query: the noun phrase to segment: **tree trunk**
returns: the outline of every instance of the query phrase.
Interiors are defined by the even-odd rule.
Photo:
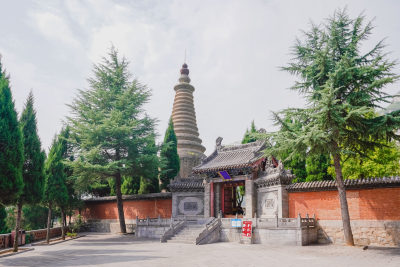
[[[340,155],[341,154],[337,153],[333,155],[335,170],[336,176],[336,180],[339,196],[341,209],[341,213],[344,233],[345,241],[347,245],[354,246],[354,242],[353,237],[350,221],[350,219],[347,200],[346,196],[346,192],[342,175],[342,171],[340,161]]]
[[[48,245],[49,243],[50,237],[50,233],[51,217],[51,204],[49,204],[48,217],[47,222],[47,226],[46,241]]]
[[[18,252],[18,244],[19,234],[20,226],[21,216],[22,208],[22,204],[23,203],[19,202],[17,204],[17,214],[16,221],[15,234],[13,246],[13,252]]]
[[[64,219],[64,210],[65,209],[61,208],[61,224],[62,222],[61,227],[61,236],[62,240],[65,240],[65,234]]]
[[[121,173],[120,175],[119,171],[115,177],[116,182],[115,185],[118,211],[119,218],[120,228],[121,233],[126,233],[126,228],[124,215],[122,198],[121,187]]]

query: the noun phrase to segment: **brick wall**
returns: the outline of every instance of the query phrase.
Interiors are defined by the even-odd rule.
[[[159,216],[163,218],[167,218],[171,217],[172,211],[172,199],[155,199],[141,200],[124,200],[123,203],[125,219],[136,219],[136,215],[140,218],[145,218],[147,217],[154,218]],[[85,219],[94,219],[98,220],[111,219],[118,219],[118,211],[116,201],[109,201],[87,202],[83,211],[82,210],[82,214]]]
[[[25,231],[27,232],[25,233],[31,235],[32,239],[31,239],[33,242],[46,239],[47,229],[40,229],[38,230]],[[7,233],[9,234],[0,234],[0,249],[3,248],[7,248],[12,246],[13,244],[13,240],[11,237],[11,233]],[[61,236],[61,227],[50,228],[50,238],[55,238],[53,237]],[[67,226],[66,231],[68,231],[68,227]]]
[[[30,234],[32,236],[32,240],[35,241],[42,240],[46,238],[47,233],[47,229],[38,229],[40,230],[36,230],[26,231],[26,234]],[[61,235],[62,232],[61,227],[50,228],[50,238],[56,237]],[[68,230],[68,226],[65,230],[67,232]]]
[[[400,187],[395,188],[387,188],[365,189],[347,190],[347,197],[350,215],[351,220],[400,220]],[[303,217],[307,213],[312,217],[314,213],[317,219],[322,220],[340,220],[341,216],[339,199],[337,191],[319,191],[317,192],[289,192],[289,217],[294,218],[300,213]]]
[[[351,223],[355,244],[360,245],[395,246],[400,246],[400,187],[389,187],[383,188],[378,188],[350,189],[346,190]],[[340,203],[337,191],[322,191],[289,192],[289,217],[297,217],[299,212],[303,217],[307,213],[311,216],[315,215],[318,220],[318,243],[331,243],[344,244],[343,228],[341,218]]]

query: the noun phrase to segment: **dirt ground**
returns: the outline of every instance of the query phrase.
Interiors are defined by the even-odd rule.
[[[319,245],[302,247],[290,246],[268,246],[255,244],[251,245],[244,245],[236,243],[220,243],[198,246],[189,244],[161,243],[156,240],[140,240],[131,235],[99,234],[90,233],[81,238],[49,246],[36,246],[34,250],[4,258],[0,258],[0,266],[115,266],[121,267],[126,266],[217,266],[247,266],[309,266],[324,266],[361,266],[365,267],[370,266],[379,267],[400,266],[400,248],[385,248],[371,247],[365,250],[359,247],[351,247],[328,245]]]

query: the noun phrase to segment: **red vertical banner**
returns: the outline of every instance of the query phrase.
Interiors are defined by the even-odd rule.
[[[252,221],[243,221],[242,228],[242,235],[245,237],[251,237],[252,233]]]

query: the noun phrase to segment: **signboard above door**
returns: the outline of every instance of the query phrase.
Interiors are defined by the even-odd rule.
[[[220,177],[226,180],[230,180],[232,179],[228,172],[226,171],[220,171],[217,173],[221,176]]]

